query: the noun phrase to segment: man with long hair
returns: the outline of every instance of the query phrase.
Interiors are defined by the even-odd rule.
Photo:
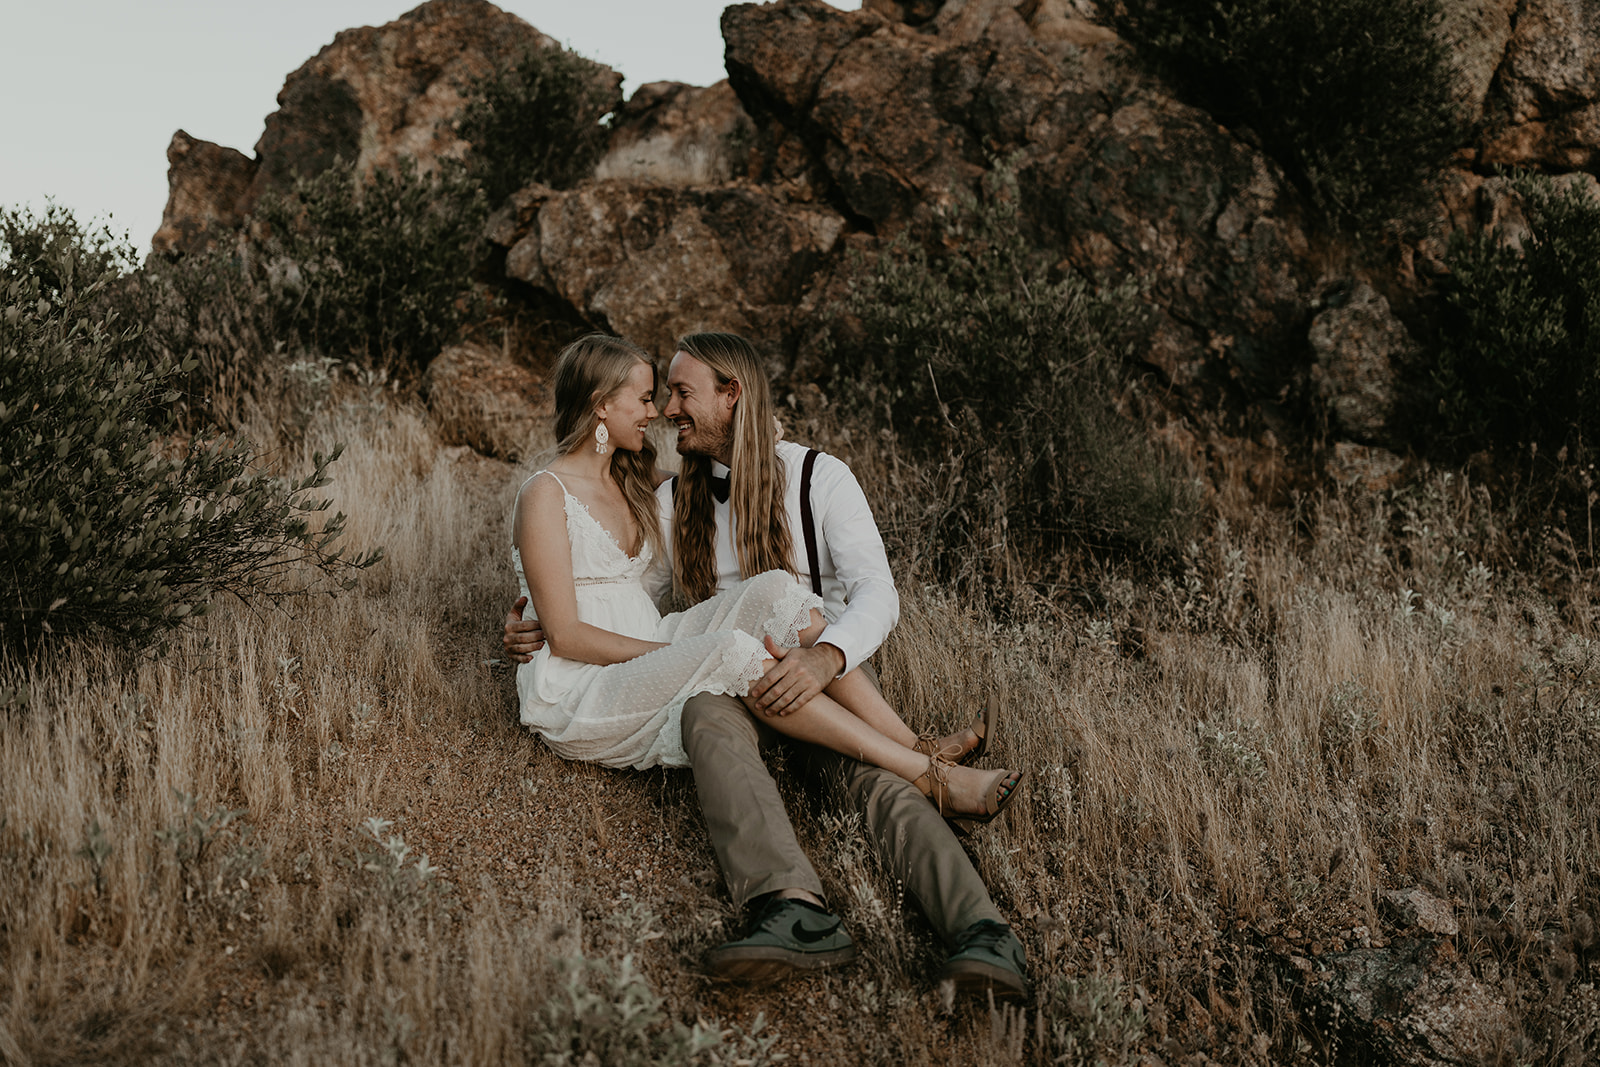
[[[899,603],[880,534],[859,484],[843,461],[778,438],[769,384],[758,353],[746,339],[726,332],[683,336],[669,367],[666,417],[676,424],[683,471],[658,489],[663,517],[670,516],[667,558],[651,578],[653,596],[698,602],[752,574],[787,569],[822,595],[828,625],[811,647],[788,650],[750,692],[761,715],[782,715],[801,707],[841,676],[857,668],[877,684],[868,661],[898,620]],[[844,962],[856,956],[854,944],[824,900],[822,883],[802,850],[760,750],[780,739],[734,697],[704,694],[691,698],[682,709],[683,736],[711,839],[734,901],[753,908],[748,936],[718,947],[708,957],[713,971],[730,978],[761,982]],[[945,820],[910,782],[886,770],[809,746],[805,754],[825,779],[838,784],[844,806],[859,813],[880,860],[913,896],[952,952],[936,977],[961,989],[1019,999],[1028,995],[1023,951]],[[542,643],[536,621],[520,619],[521,601],[507,620],[504,644],[512,658],[525,661]]]

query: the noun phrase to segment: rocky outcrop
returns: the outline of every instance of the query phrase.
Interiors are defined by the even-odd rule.
[[[1072,267],[1101,278],[1137,277],[1149,285],[1158,328],[1148,359],[1176,383],[1187,385],[1207,377],[1260,379],[1270,389],[1277,355],[1300,345],[1319,264],[1298,222],[1296,202],[1273,163],[1133,70],[1121,43],[1062,4],[947,3],[924,31],[808,0],[729,7],[722,16],[730,80],[759,124],[802,142],[806,156],[774,151],[771,180],[813,186],[851,219],[882,234],[924,228],[938,210],[973,196],[995,157],[1013,161],[1036,240]]]
[[[747,183],[697,188],[609,180],[558,193],[538,186],[521,192],[490,222],[490,239],[506,248],[507,276],[555,294],[598,326],[622,334],[658,354],[669,354],[676,336],[698,329],[726,329],[747,334],[774,357],[792,356],[807,325],[809,295],[841,247],[845,224],[835,212],[809,205],[789,203]],[[786,370],[786,359],[772,368]]]
[[[255,151],[262,162],[261,183],[279,188],[300,176],[318,173],[338,157],[354,162],[362,174],[409,159],[427,169],[436,159],[461,155],[467,147],[454,130],[468,83],[499,65],[513,62],[529,50],[559,45],[518,17],[479,0],[430,0],[388,24],[342,31],[329,46],[289,76],[278,98],[279,110],[270,115]],[[620,84],[620,75],[608,72],[613,84]]]
[[[773,354],[775,369],[810,373],[821,309],[847,284],[846,245],[872,255],[893,237],[943,241],[943,214],[980,195],[1000,160],[1011,168],[1027,237],[1058,271],[1141,283],[1154,329],[1142,356],[1180,407],[1270,411],[1286,396],[1325,400],[1340,434],[1368,444],[1385,440],[1396,358],[1410,343],[1387,299],[1408,319],[1442,265],[1451,231],[1493,224],[1514,244],[1517,216],[1486,164],[1531,165],[1558,172],[1600,168],[1600,9],[1586,0],[1464,0],[1449,5],[1439,31],[1459,56],[1461,101],[1482,134],[1445,185],[1433,233],[1397,248],[1390,275],[1304,223],[1304,204],[1273,161],[1142,72],[1090,0],[871,0],[845,13],[819,0],[729,6],[722,20],[729,80],[705,89],[670,83],[647,84],[617,110],[609,148],[589,181],[563,192],[531,187],[514,197],[490,227],[513,291],[555,304],[564,318],[625,333],[659,353],[681,331],[713,325],[747,332]],[[433,0],[384,27],[347,31],[290,77],[252,159],[179,135],[172,146],[171,197],[157,248],[178,251],[212,248],[247,216],[254,197],[345,156],[367,170],[410,158],[423,166],[464,151],[453,125],[469,78],[551,40],[484,0]],[[1321,294],[1353,285],[1358,297],[1346,308],[1323,309]]]
[[[1490,125],[1481,154],[1484,163],[1600,172],[1600,6],[1589,0],[1520,0],[1514,30],[1507,43],[1490,100]]]
[[[245,220],[258,164],[236,150],[193,138],[181,129],[175,133],[167,149],[169,197],[163,212],[162,225],[151,241],[156,253],[210,251],[234,241]]]
[[[268,116],[252,162],[236,152],[177,133],[169,150],[169,200],[153,249],[163,253],[204,251],[229,226],[237,228],[263,191],[288,189],[297,177],[316,175],[339,158],[354,163],[362,174],[410,160],[426,171],[440,159],[460,156],[468,147],[454,131],[468,83],[496,66],[514,62],[529,49],[558,45],[521,19],[481,0],[430,0],[387,25],[347,30],[288,77],[278,96],[279,109]],[[616,88],[621,76],[604,67],[599,75]],[[243,163],[251,165],[250,181],[242,186]],[[219,170],[217,160],[227,156],[228,166]]]
[[[756,129],[726,80],[705,89],[671,81],[643,84],[619,110],[607,152],[595,168],[596,179],[627,179],[677,185],[719,184],[747,174]]]

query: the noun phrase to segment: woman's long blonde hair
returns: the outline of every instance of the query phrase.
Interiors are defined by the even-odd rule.
[[[562,455],[594,444],[593,435],[599,420],[597,408],[624,386],[633,367],[641,362],[652,369],[654,390],[659,377],[656,365],[642,349],[620,338],[595,332],[570,343],[557,357],[554,375],[557,447]],[[659,556],[663,548],[654,479],[656,452],[647,437],[640,452],[613,449],[609,472],[622,491],[631,515],[643,538]]]
[[[715,373],[719,393],[736,380],[742,388],[732,416],[732,455],[729,502],[737,533],[736,549],[741,575],[748,577],[778,568],[794,573],[792,537],[785,507],[786,471],[776,452],[776,431],[768,378],[755,347],[736,334],[707,332],[688,335],[678,340],[676,348],[706,365]],[[677,595],[695,603],[715,595],[717,583],[714,502],[711,485],[711,456],[685,455],[674,495],[673,578]]]

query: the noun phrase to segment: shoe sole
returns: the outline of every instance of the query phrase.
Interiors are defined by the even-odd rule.
[[[998,697],[991,693],[987,700],[982,718],[986,732],[977,745],[962,756],[956,763],[962,765],[970,765],[987,755],[997,729],[1000,708]]]
[[[981,997],[992,990],[996,1002],[1024,1003],[1030,995],[1026,982],[1013,972],[1005,968],[975,960],[960,960],[948,963],[938,976],[938,984],[951,983],[957,995],[972,994]]]
[[[857,958],[857,950],[853,944],[843,948],[821,952],[796,952],[770,946],[750,946],[713,950],[708,956],[708,963],[712,972],[719,977],[757,985],[774,983],[798,972],[817,971],[847,963]]]

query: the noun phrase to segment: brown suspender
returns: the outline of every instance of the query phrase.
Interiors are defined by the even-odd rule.
[[[803,462],[800,492],[801,517],[812,590],[818,596],[822,596],[822,585],[819,570],[819,556],[810,495],[811,479],[814,465],[819,452],[815,449],[808,449]]]

